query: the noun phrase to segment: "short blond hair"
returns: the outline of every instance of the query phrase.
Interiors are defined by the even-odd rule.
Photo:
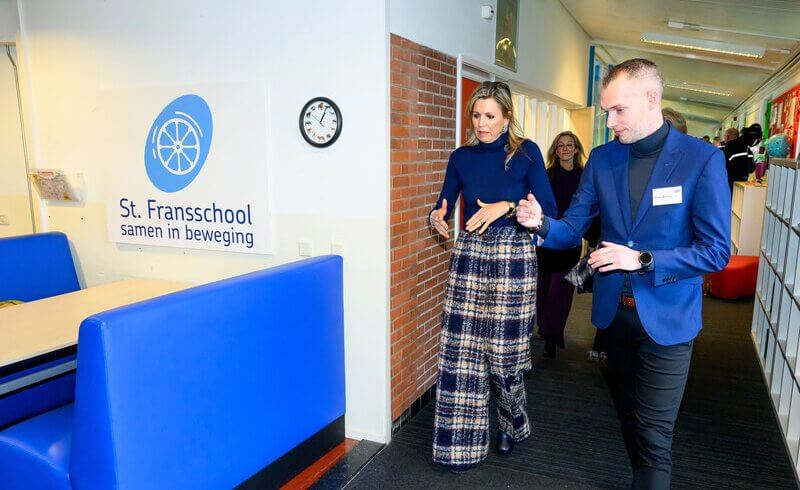
[[[665,120],[667,121],[674,127],[685,134],[688,132],[686,120],[682,114],[671,108],[667,107],[662,109],[662,114]]]
[[[736,139],[739,137],[739,131],[736,127],[731,127],[727,129],[726,130],[724,134],[724,139],[726,142],[729,141]]]
[[[663,79],[657,65],[650,60],[643,58],[634,58],[625,61],[610,68],[608,72],[603,78],[601,82],[601,87],[604,88],[612,81],[622,74],[626,74],[629,78],[646,79],[651,79],[657,83],[659,94],[663,94]]]

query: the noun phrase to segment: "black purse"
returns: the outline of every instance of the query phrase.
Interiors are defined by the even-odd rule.
[[[588,248],[587,252],[569,272],[565,275],[565,280],[576,287],[578,294],[592,292],[593,286],[594,269],[588,264],[589,255],[596,249]]]

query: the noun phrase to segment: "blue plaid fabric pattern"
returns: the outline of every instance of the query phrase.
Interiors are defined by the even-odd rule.
[[[490,391],[494,392],[497,404],[499,427],[519,441],[529,437],[530,428],[527,416],[523,371],[531,369],[529,343],[535,316],[537,268],[536,253],[529,234],[525,231],[514,227],[491,227],[483,234],[461,232],[452,251],[449,277],[446,285],[442,327],[440,338],[439,367],[433,448],[433,461],[445,464],[474,464],[486,458],[489,444],[489,421],[488,406]]]

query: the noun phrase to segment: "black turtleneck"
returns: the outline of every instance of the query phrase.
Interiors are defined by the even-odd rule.
[[[656,162],[665,143],[669,130],[669,124],[665,121],[658,130],[644,138],[631,144],[628,170],[631,212],[631,220],[635,219],[638,209]],[[630,280],[630,274],[625,271],[622,292],[626,296],[634,296]]]
[[[631,218],[635,219],[638,209],[640,203],[656,162],[664,145],[669,131],[669,127],[668,123],[664,122],[659,129],[646,137],[631,144],[630,149],[629,167],[628,171],[631,209]]]

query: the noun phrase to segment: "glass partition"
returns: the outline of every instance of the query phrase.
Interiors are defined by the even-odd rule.
[[[20,110],[16,55],[13,44],[0,43],[0,109],[0,171],[0,237],[34,233],[34,228],[31,190],[28,184],[27,175],[26,152],[23,139],[23,124]]]

